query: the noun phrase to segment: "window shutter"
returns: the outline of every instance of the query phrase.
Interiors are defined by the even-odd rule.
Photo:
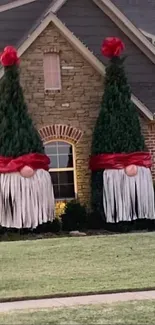
[[[60,61],[59,54],[55,53],[45,53],[44,56],[44,76],[45,86],[45,90],[60,90],[61,88],[61,76],[60,65]]]

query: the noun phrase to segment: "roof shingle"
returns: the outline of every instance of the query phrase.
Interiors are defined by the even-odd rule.
[[[0,0],[0,6],[8,4],[15,1],[17,0]]]
[[[119,9],[123,12],[136,27],[154,35],[155,35],[155,0],[111,0],[118,8]]]
[[[28,36],[32,28],[40,22],[42,16],[47,9],[51,3],[51,0],[38,0],[36,1],[28,4],[0,13],[0,50],[1,50],[7,45],[12,45],[18,47],[23,40]]]

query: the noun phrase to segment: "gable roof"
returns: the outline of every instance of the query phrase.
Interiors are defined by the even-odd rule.
[[[12,2],[15,2],[17,0],[1,0],[0,2],[0,6],[2,6],[8,4]]]
[[[155,18],[154,20],[155,14],[155,1],[153,0],[112,0],[113,4],[115,4],[125,15],[137,28],[146,32],[146,33],[153,34],[155,33]]]
[[[155,63],[155,48],[149,41],[135,25],[124,15],[112,1],[108,0],[93,0],[99,7],[99,8],[103,10],[116,25],[131,39],[150,60],[154,63]]]
[[[1,0],[0,5],[5,5],[10,3],[14,1],[17,1],[15,0]]]
[[[73,34],[54,14],[50,12],[40,22],[32,32],[24,41],[20,46],[18,49],[18,53],[20,57],[29,47],[43,31],[49,24],[51,22],[58,28],[60,32],[69,42],[94,68],[97,71],[103,76],[105,75],[105,68],[103,64],[90,52],[88,48],[86,48],[84,44],[74,35]],[[138,99],[132,94],[132,100],[137,107],[138,107],[142,114],[146,116],[149,120],[153,120],[153,115],[142,102]],[[1,69],[0,72],[0,79],[3,75],[3,69]]]
[[[29,2],[28,2],[23,5],[21,5],[10,10],[5,10],[7,11],[0,12],[0,52],[7,44],[12,45],[18,47],[28,36],[31,32],[40,22],[44,16],[44,14],[48,8],[51,4],[51,0],[37,0]],[[22,0],[22,4],[28,0]],[[13,2],[17,3],[17,1]]]
[[[150,42],[147,38],[129,19],[119,8],[116,4],[120,3],[122,4],[124,0],[92,0],[100,9],[104,11],[105,14],[122,30],[140,49],[154,64],[155,62],[155,48]],[[51,6],[51,10],[53,13],[57,13],[57,11],[69,0],[55,0]],[[155,1],[153,0],[138,0],[139,4],[142,1]],[[125,0],[125,3],[128,2],[128,8],[129,6],[129,0]],[[133,3],[137,2],[136,0],[131,0],[131,2],[133,1]]]
[[[26,4],[36,1],[37,0],[1,0],[0,5],[0,12],[4,12],[4,11],[12,9]]]
[[[57,13],[60,8],[65,4],[67,0],[53,0],[53,1],[49,9],[49,11],[54,12],[52,13]]]

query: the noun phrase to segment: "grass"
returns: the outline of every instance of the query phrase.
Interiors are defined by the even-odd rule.
[[[107,236],[76,238],[58,238],[33,241],[9,242],[0,242],[0,299],[5,298],[31,296],[39,296],[63,293],[69,293],[94,292],[112,290],[134,289],[148,287],[154,287],[155,253],[155,233],[144,233],[142,234],[130,234]]]
[[[110,305],[96,305],[72,308],[51,309],[35,311],[32,310],[0,314],[0,324],[7,325],[27,325],[31,324],[36,325],[40,325],[75,324],[84,324],[88,325],[93,324],[118,325],[150,325],[155,324],[155,301],[136,301],[134,302],[117,303]]]

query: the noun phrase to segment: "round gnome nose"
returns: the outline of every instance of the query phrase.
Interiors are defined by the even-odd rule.
[[[31,167],[27,166],[26,166],[22,168],[20,172],[21,176],[27,178],[33,177],[35,173],[35,172]]]

